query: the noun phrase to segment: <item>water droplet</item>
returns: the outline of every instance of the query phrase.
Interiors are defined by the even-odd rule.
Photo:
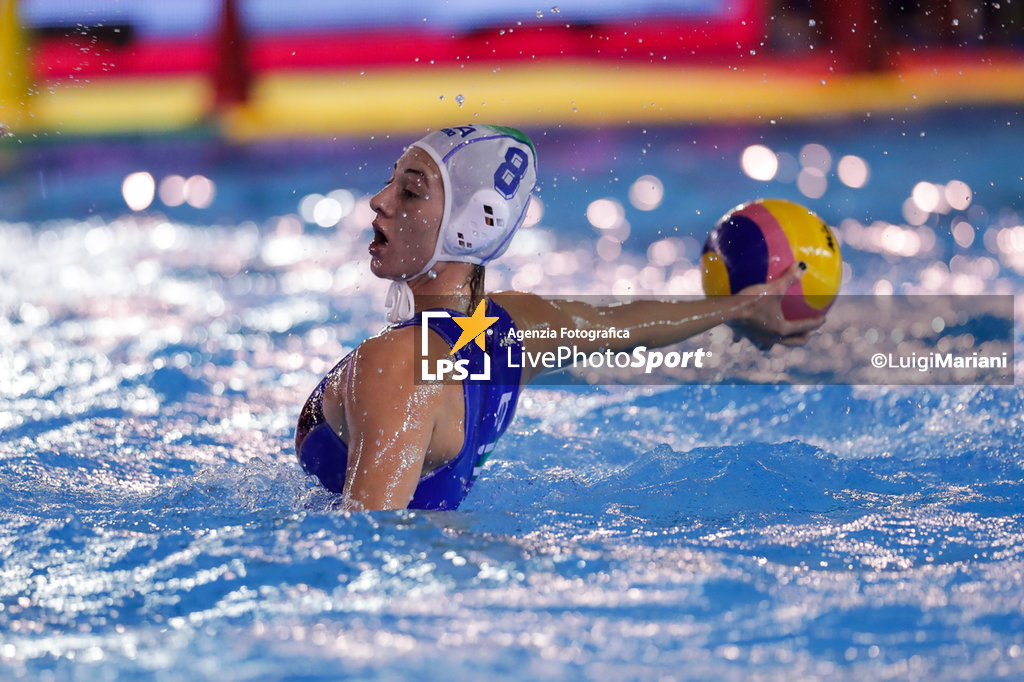
[[[462,107],[465,101],[465,97],[461,94],[457,94],[455,98],[455,100],[460,108]]]
[[[439,98],[440,101],[444,101],[445,97],[442,93]]]
[[[815,27],[816,25],[816,20],[812,19],[810,19],[808,23],[808,26],[811,27]]]

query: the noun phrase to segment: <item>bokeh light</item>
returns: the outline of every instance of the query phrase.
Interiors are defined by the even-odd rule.
[[[838,234],[842,242],[862,251],[908,257],[926,255],[932,252],[936,243],[936,233],[928,226],[912,227],[897,225],[882,221],[878,221],[867,226],[854,219],[845,219],[840,223]],[[913,205],[909,198],[906,203]],[[913,206],[914,210],[920,210]]]
[[[540,223],[543,218],[544,212],[544,206],[541,200],[535,196],[531,195],[529,201],[524,218],[523,227],[533,227]]]
[[[927,181],[921,181],[916,184],[912,190],[911,197],[917,208],[926,213],[936,212],[940,204],[941,196],[939,187]]]
[[[632,205],[639,210],[646,211],[650,211],[656,209],[661,203],[664,197],[664,186],[662,182],[658,177],[651,175],[641,175],[631,186],[629,190],[629,198]]]
[[[168,222],[161,222],[154,226],[150,233],[150,242],[158,249],[163,251],[176,249],[181,246],[184,242],[181,232],[172,224]]]
[[[133,211],[142,211],[149,207],[154,199],[156,186],[153,176],[149,172],[142,171],[132,173],[125,177],[122,184],[122,195],[128,207]]]
[[[779,167],[778,159],[775,153],[769,148],[763,145],[752,145],[745,148],[741,156],[741,167],[745,174],[753,179],[763,181],[771,181],[775,176]]]
[[[929,212],[922,209],[914,198],[910,197],[903,202],[902,209],[902,214],[906,222],[911,225],[922,225],[928,220]]]
[[[325,229],[333,227],[344,221],[358,211],[360,202],[351,190],[342,188],[331,191],[325,195],[318,193],[313,193],[306,195],[299,201],[298,208],[299,215],[304,222],[316,225]],[[372,219],[372,213],[366,223],[367,226]]]
[[[648,247],[647,254],[648,261],[655,266],[662,267],[666,267],[675,263],[679,257],[683,255],[683,250],[682,246],[677,239],[667,238],[654,242]]]
[[[306,223],[315,223],[315,209],[318,203],[325,198],[324,195],[317,193],[312,193],[303,197],[298,204],[299,214]]]
[[[212,204],[215,194],[215,185],[212,180],[202,175],[193,175],[186,180],[184,186],[184,196],[186,203],[195,208],[200,209],[208,208]]]
[[[858,156],[852,155],[845,155],[839,161],[836,168],[838,177],[841,182],[847,186],[853,188],[861,188],[866,184],[869,177],[869,169],[865,160]]]
[[[162,179],[159,186],[158,193],[160,199],[163,204],[169,207],[176,207],[182,205],[185,201],[185,188],[186,180],[182,175],[172,174]]]
[[[312,212],[313,222],[320,227],[327,228],[337,225],[343,216],[343,210],[341,205],[336,199],[329,197],[322,197],[315,205]]]
[[[614,199],[608,198],[602,198],[594,201],[589,204],[586,210],[586,216],[589,223],[594,227],[600,230],[610,230],[620,226],[624,220],[624,210],[621,204]]]
[[[958,246],[965,248],[969,248],[973,243],[975,239],[975,228],[968,222],[962,219],[958,219],[953,221],[952,230],[952,234]]]
[[[828,173],[831,168],[832,162],[832,157],[827,148],[820,144],[816,143],[808,143],[802,147],[799,153],[799,159],[801,167],[806,168],[813,168],[819,170],[823,174]]]
[[[356,202],[356,198],[353,192],[347,189],[341,188],[332,191],[328,193],[327,197],[337,202],[340,209],[342,218],[346,217],[354,210]]]
[[[882,251],[909,257],[917,255],[921,249],[921,240],[919,235],[914,231],[902,228],[896,225],[888,225],[882,229],[880,243]]]
[[[953,180],[946,184],[943,190],[944,197],[949,206],[957,210],[965,210],[971,205],[973,198],[973,193],[970,187],[965,182],[958,180]]]
[[[827,189],[827,180],[824,171],[816,167],[804,167],[797,176],[797,187],[802,194],[809,198],[819,198],[823,196]]]

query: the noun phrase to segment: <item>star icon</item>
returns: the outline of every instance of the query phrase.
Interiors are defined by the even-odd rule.
[[[485,302],[482,299],[471,317],[452,318],[463,330],[458,340],[451,350],[451,356],[472,341],[475,341],[481,350],[485,350],[484,332],[497,321],[498,317],[487,317]]]

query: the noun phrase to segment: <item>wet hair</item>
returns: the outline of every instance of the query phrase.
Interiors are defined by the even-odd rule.
[[[476,306],[486,297],[485,286],[485,265],[475,264],[473,268],[469,281],[470,293],[470,311],[475,310]]]

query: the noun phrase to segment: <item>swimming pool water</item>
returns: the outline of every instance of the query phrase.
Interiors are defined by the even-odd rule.
[[[300,144],[231,149],[212,140],[122,140],[43,143],[21,149],[20,170],[5,181],[0,248],[0,661],[13,678],[48,678],[407,679],[429,673],[459,679],[942,679],[1020,677],[1024,672],[1024,463],[1020,451],[1022,393],[1018,387],[785,386],[549,387],[526,390],[513,423],[460,512],[344,514],[333,497],[304,477],[292,457],[292,431],[301,402],[336,358],[382,324],[383,286],[366,276],[365,229],[320,230],[285,219],[303,194],[341,185],[369,193],[386,173],[400,141],[345,141],[332,152]],[[811,205],[829,220],[901,221],[901,205],[917,181],[965,180],[974,190],[971,245],[961,246],[950,233],[957,211],[932,217],[933,247],[913,254],[846,243],[847,291],[870,294],[884,278],[898,292],[1014,293],[1022,281],[1013,237],[1024,203],[1020,170],[1005,152],[1024,143],[1017,112],[985,111],[791,128],[685,128],[534,132],[542,161],[544,219],[490,274],[497,285],[520,284],[523,271],[543,293],[603,293],[623,277],[654,293],[669,288],[673,269],[642,279],[649,243],[668,234],[681,237],[681,283],[711,222],[734,203],[764,194],[800,199],[792,183],[755,183],[738,170],[739,151],[756,141],[794,154],[808,141],[867,158],[874,175],[864,190],[834,187]],[[129,216],[117,194],[125,171],[204,172],[218,182],[218,199],[207,214],[189,209]],[[617,196],[632,226],[621,255],[606,263],[593,250],[598,236],[582,216],[589,201]],[[628,208],[627,186],[642,173],[656,174],[667,185],[664,205],[648,214]],[[540,248],[576,258],[575,272],[531,270]]]

